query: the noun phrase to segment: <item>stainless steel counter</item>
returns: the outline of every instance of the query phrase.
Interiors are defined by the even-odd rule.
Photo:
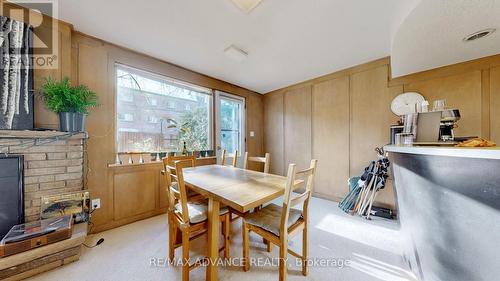
[[[435,146],[402,146],[388,145],[384,147],[385,151],[390,152],[424,155],[444,156],[449,157],[481,158],[484,159],[500,159],[500,147],[484,148],[469,148],[457,147]]]
[[[500,149],[492,148],[415,147],[386,146],[392,166],[401,230],[405,238],[405,258],[416,275],[422,280],[475,280],[498,280],[500,272]]]

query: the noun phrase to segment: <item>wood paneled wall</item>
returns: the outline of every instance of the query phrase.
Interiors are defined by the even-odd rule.
[[[318,171],[315,186],[315,195],[334,200],[339,200],[347,193],[347,177],[359,175],[364,167],[372,160],[376,158],[374,147],[386,145],[389,141],[389,126],[396,123],[397,119],[390,110],[390,103],[395,96],[406,91],[416,91],[422,93],[428,100],[447,99],[448,105],[460,109],[462,117],[456,130],[457,135],[464,136],[479,135],[500,143],[500,55],[498,55],[394,79],[390,78],[390,59],[385,58],[324,76],[266,94],[264,101],[264,132],[265,150],[272,155],[272,172],[284,174],[289,163],[298,162],[299,166],[308,161],[308,156],[318,159]],[[395,209],[394,194],[390,179],[387,186],[377,197],[377,204]],[[304,126],[311,121],[311,129]]]

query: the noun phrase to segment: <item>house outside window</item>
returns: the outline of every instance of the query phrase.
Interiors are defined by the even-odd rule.
[[[126,122],[133,122],[134,120],[134,115],[130,113],[119,113],[118,116],[118,120]]]
[[[170,109],[175,109],[176,107],[176,103],[173,101],[168,101],[167,103],[167,107]]]
[[[159,123],[159,121],[160,121],[158,117],[154,116],[148,116],[148,121],[147,119],[148,123],[155,124]]]
[[[117,152],[162,152],[181,151],[185,141],[188,151],[213,150],[213,98],[211,90],[148,72],[117,64],[116,68],[117,124]],[[130,103],[130,96],[134,98]]]

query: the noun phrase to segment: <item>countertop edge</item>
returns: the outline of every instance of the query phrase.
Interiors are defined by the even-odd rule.
[[[403,146],[387,145],[383,147],[385,151],[391,153],[404,153],[409,154],[430,155],[434,156],[457,157],[471,158],[490,159],[500,159],[500,147],[484,148],[475,148],[453,147],[424,146]]]

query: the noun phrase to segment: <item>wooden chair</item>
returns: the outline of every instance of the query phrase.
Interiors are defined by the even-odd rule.
[[[196,165],[196,156],[193,152],[191,155],[187,155],[171,156],[168,155],[162,159],[164,167],[164,170],[162,170],[162,174],[165,175],[166,167],[169,166],[175,167],[175,161],[180,161],[189,160],[190,162],[190,167],[195,167]],[[204,197],[192,190],[188,188],[187,190],[188,198],[193,201],[196,200],[201,199],[199,200],[204,199]],[[175,174],[175,171],[172,172]],[[168,195],[168,191],[167,189],[167,193]],[[167,187],[168,189],[168,184]]]
[[[248,165],[250,161],[251,162],[264,163],[264,167],[263,172],[267,174],[268,172],[269,174],[270,164],[270,153],[266,153],[264,157],[249,157],[248,152],[245,152],[243,165],[243,169],[248,169]]]
[[[249,157],[248,152],[245,152],[243,164],[243,169],[248,169],[248,165],[250,161],[251,162],[264,163],[264,167],[263,172],[267,174],[268,172],[269,174],[270,164],[270,153],[266,153],[264,157]],[[231,213],[236,215],[234,218],[231,214],[231,221],[233,221],[244,215],[239,212],[235,210],[231,209],[230,208]],[[259,209],[263,206],[260,206],[256,208]]]
[[[233,167],[237,167],[238,161],[238,151],[237,149],[233,155],[231,155],[227,154],[226,150],[222,150],[221,159],[221,165],[226,165],[226,162],[227,158],[231,158],[233,159],[232,164]]]
[[[175,161],[191,160],[191,165],[192,167],[196,166],[196,156],[193,152],[191,155],[169,156],[167,155],[166,157],[162,159],[165,166],[170,165],[170,166],[174,166]]]
[[[302,171],[296,172],[296,164],[289,165],[283,203],[282,207],[274,204],[269,205],[254,213],[249,214],[244,217],[243,226],[243,249],[244,271],[248,271],[250,266],[249,257],[249,232],[253,231],[280,248],[279,273],[279,280],[282,281],[286,280],[287,270],[286,258],[288,253],[302,260],[302,274],[307,277],[308,271],[307,267],[308,245],[308,239],[307,235],[308,227],[308,205],[312,192],[313,182],[316,170],[317,160],[311,160],[310,168]],[[292,237],[300,231],[303,233],[302,256],[288,248],[288,237]],[[305,191],[297,195],[291,191],[305,186]],[[303,207],[302,211],[291,208],[303,202]],[[268,251],[272,250],[268,247]],[[301,181],[297,180],[304,179]]]
[[[190,241],[199,237],[205,233],[208,229],[208,201],[197,201],[193,202],[188,200],[187,191],[184,181],[183,172],[183,168],[192,167],[192,160],[174,161],[174,166],[167,165],[165,170],[169,194],[169,220],[168,224],[169,230],[169,261],[173,263],[176,248],[182,247],[182,281],[189,281],[189,272],[200,265],[200,263],[189,264],[189,245]],[[229,233],[230,222],[228,208],[221,208],[219,217],[222,223],[223,233]],[[224,258],[229,258],[229,242],[228,235],[224,235],[224,244],[221,250],[224,250]],[[180,243],[177,242],[177,235],[180,229],[182,238]]]

